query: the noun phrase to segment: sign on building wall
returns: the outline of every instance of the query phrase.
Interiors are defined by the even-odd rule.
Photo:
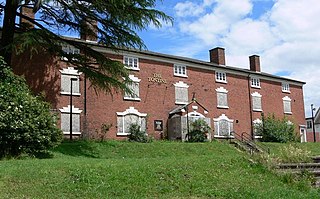
[[[154,130],[157,131],[163,131],[163,120],[154,120]]]
[[[152,77],[148,77],[148,81],[150,82],[154,82],[156,83],[163,84],[161,83],[166,84],[167,83],[166,79],[163,79],[161,75],[162,74],[154,73]]]

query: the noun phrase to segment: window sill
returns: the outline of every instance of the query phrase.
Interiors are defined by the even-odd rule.
[[[179,74],[174,74],[174,76],[186,78],[188,78],[188,76],[187,75]]]
[[[234,138],[234,136],[226,136],[214,135],[215,138]]]
[[[141,101],[141,99],[140,98],[136,98],[124,97],[123,99],[127,101]]]
[[[290,91],[282,90],[283,93],[292,93]]]
[[[189,103],[187,102],[180,102],[176,101],[175,104],[180,105],[185,105]]]
[[[227,81],[219,80],[216,79],[216,82],[221,83],[227,84]]]
[[[251,85],[252,89],[253,88],[261,89],[261,86],[255,86]]]
[[[129,69],[127,70],[140,71],[140,68],[137,68],[125,66],[125,68]]]
[[[227,106],[217,106],[217,108],[225,109],[229,109],[229,107]]]
[[[81,132],[72,132],[72,135],[81,135]],[[70,132],[63,132],[64,135],[70,135]]]
[[[117,133],[117,136],[128,136],[130,134],[128,133]]]
[[[263,110],[261,109],[253,109],[254,112],[263,112]]]
[[[71,95],[71,93],[69,92],[60,92],[61,95]],[[81,96],[81,93],[72,93],[72,96]]]
[[[292,115],[292,112],[284,112],[284,114]]]

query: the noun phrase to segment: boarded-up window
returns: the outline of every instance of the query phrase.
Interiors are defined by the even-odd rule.
[[[146,118],[147,114],[138,112],[137,110],[132,107],[130,107],[130,108],[123,112],[117,112],[117,123],[118,135],[126,135],[130,134],[130,133],[129,129],[132,124],[136,124],[140,126],[140,130],[142,131],[146,131]]]
[[[187,104],[188,102],[188,87],[190,87],[186,84],[180,81],[178,83],[174,84],[175,88],[175,103],[178,104]]]
[[[139,86],[140,88],[140,83],[141,79],[139,79],[133,75],[129,75],[129,77],[131,81],[132,82],[128,83],[127,87],[131,90],[131,94],[130,92],[126,92],[124,95],[124,99],[129,100],[140,100],[140,91]]]
[[[260,93],[254,92],[252,95],[251,93],[252,97],[252,105],[253,111],[262,111],[262,105],[261,98],[262,100],[262,95],[258,94]]]
[[[80,80],[79,76],[82,74],[72,67],[68,67],[67,69],[60,70],[61,74],[61,94],[66,94],[70,95],[71,91],[71,79],[72,81],[72,95],[80,95]]]
[[[291,107],[291,99],[287,96],[283,98],[284,113],[288,114],[292,114]]]
[[[220,137],[226,137],[233,136],[232,131],[233,133],[233,120],[231,120],[224,114],[223,114],[218,118],[214,119],[214,124],[215,132],[214,130],[215,136]]]
[[[61,115],[60,117],[61,121],[61,129],[65,135],[70,133],[70,105],[67,106],[69,107],[62,107],[64,108],[60,109]],[[80,122],[80,113],[83,111],[78,108],[74,108],[76,107],[72,106],[72,133],[76,134],[80,134],[81,133]]]
[[[221,87],[217,89],[216,88],[217,96],[217,107],[220,108],[229,108],[228,105],[227,95],[228,91],[222,87]]]

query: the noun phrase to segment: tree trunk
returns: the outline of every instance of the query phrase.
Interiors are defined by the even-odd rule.
[[[1,44],[0,55],[3,56],[5,61],[10,65],[11,63],[12,52],[12,48],[11,44],[13,43],[15,28],[16,12],[18,8],[18,1],[8,0],[6,0],[6,4],[4,10],[3,28],[2,33]]]

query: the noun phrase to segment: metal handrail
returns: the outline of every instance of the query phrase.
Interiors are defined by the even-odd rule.
[[[248,133],[244,132],[241,135],[241,139],[240,141],[244,143],[250,144],[250,147],[255,149],[257,150],[266,151],[269,155],[270,151],[269,147],[260,142],[260,144],[257,144]]]

